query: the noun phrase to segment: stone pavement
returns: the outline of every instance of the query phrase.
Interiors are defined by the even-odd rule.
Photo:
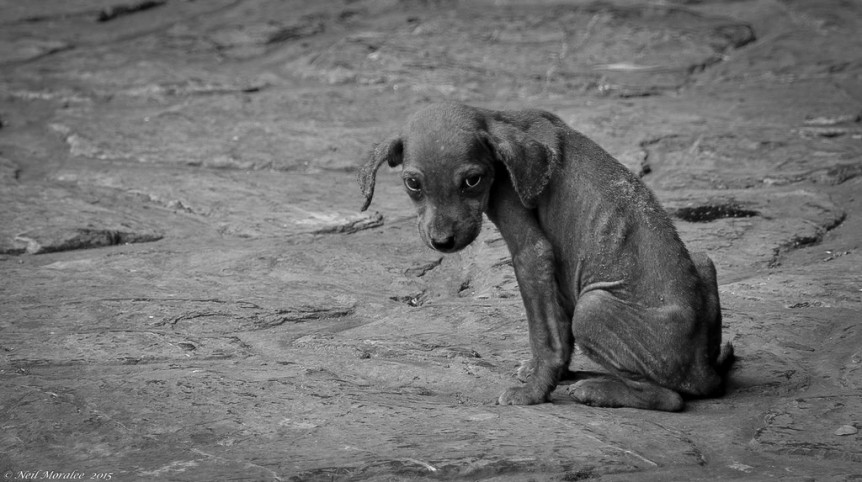
[[[862,4],[837,0],[544,1],[358,0],[319,2],[262,0],[0,1],[0,469],[8,481],[72,478],[124,480],[378,480],[441,479],[498,480],[858,480],[862,475],[862,220]],[[364,214],[354,172],[366,150],[419,107],[446,98],[498,109],[545,108],[596,140],[654,188],[691,248],[708,251],[718,266],[726,336],[739,354],[724,398],[690,402],[681,414],[583,407],[558,390],[548,405],[502,408],[493,402],[529,351],[523,309],[506,247],[492,225],[462,253],[444,256],[425,248],[417,236],[412,209],[394,172],[381,171],[372,208]],[[585,357],[575,356],[573,369],[596,369]]]

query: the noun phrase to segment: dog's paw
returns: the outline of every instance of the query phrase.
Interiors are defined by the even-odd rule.
[[[535,370],[536,365],[536,361],[533,359],[529,359],[527,360],[522,360],[520,366],[517,370],[516,374],[516,378],[520,381],[526,383],[533,374]]]
[[[601,390],[596,390],[591,384],[589,380],[582,380],[567,387],[566,391],[573,400],[582,404],[590,406],[599,406],[603,407],[616,406],[609,403]]]
[[[567,387],[568,394],[576,401],[586,405],[609,408],[624,407],[676,412],[682,410],[685,403],[679,394],[666,388],[641,382],[636,389],[619,380],[607,379],[587,379],[578,382]]]
[[[497,404],[502,405],[529,405],[543,403],[547,401],[547,395],[539,394],[527,387],[512,387],[505,390],[498,398]]]

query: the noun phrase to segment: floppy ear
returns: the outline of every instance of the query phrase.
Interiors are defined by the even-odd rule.
[[[374,191],[377,171],[380,166],[386,161],[391,168],[401,164],[403,160],[403,140],[397,135],[376,144],[370,151],[364,163],[359,170],[357,178],[361,188],[362,193],[366,198],[360,211],[365,211],[368,207],[372,199]]]
[[[497,121],[489,125],[486,140],[497,159],[505,165],[515,190],[524,206],[530,209],[535,208],[537,200],[546,187],[557,164],[559,153],[555,148],[539,141],[529,135],[525,132],[505,122]]]

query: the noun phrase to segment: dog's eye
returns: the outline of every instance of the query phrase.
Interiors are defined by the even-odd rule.
[[[482,180],[482,176],[477,174],[467,176],[464,180],[464,186],[470,189],[474,188],[479,185]]]
[[[404,179],[404,183],[408,190],[412,191],[417,192],[421,190],[421,184],[418,179],[411,177],[407,177],[409,178]]]

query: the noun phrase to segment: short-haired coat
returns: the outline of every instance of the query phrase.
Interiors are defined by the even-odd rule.
[[[649,187],[603,149],[552,114],[541,110],[494,111],[453,103],[433,104],[412,115],[400,131],[373,147],[358,175],[367,208],[373,196],[377,168],[385,162],[392,167],[401,165],[405,189],[417,208],[420,237],[432,248],[447,253],[460,250],[473,241],[481,229],[483,212],[499,229],[509,249],[527,315],[532,356],[517,372],[525,384],[504,390],[497,401],[502,404],[533,404],[547,401],[560,380],[572,375],[568,369],[575,342],[581,351],[608,370],[610,375],[584,378],[569,387],[569,394],[576,400],[589,405],[677,411],[683,409],[683,397],[704,397],[722,394],[725,374],[734,356],[731,344],[721,344],[721,318],[715,268],[705,253],[689,253]]]

